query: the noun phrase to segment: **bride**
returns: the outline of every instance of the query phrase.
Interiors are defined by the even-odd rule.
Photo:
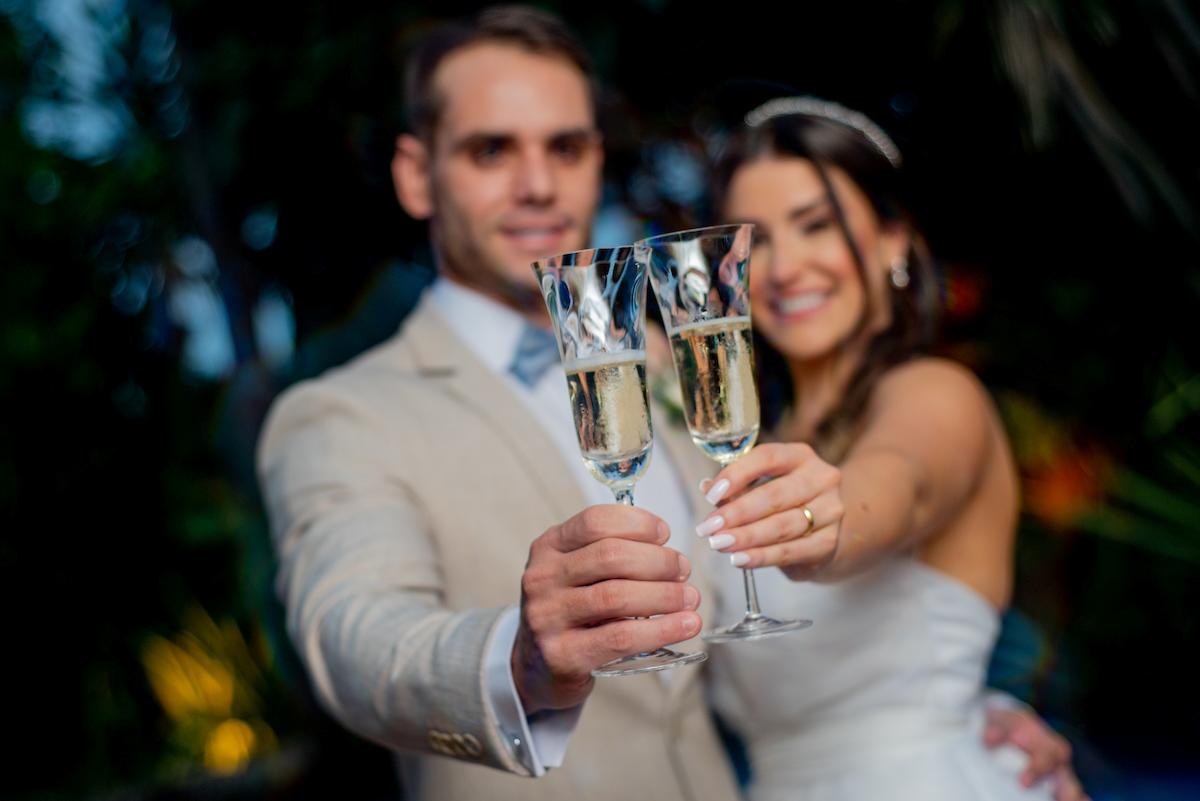
[[[714,709],[745,739],[750,760],[752,801],[853,801],[879,799],[1015,801],[1053,797],[1053,781],[1031,786],[1014,751],[984,747],[984,674],[1002,611],[1010,597],[1019,488],[1009,444],[988,394],[971,372],[956,363],[923,355],[934,329],[939,294],[924,241],[901,200],[899,150],[880,128],[858,112],[811,98],[784,98],[752,111],[716,166],[717,204],[725,220],[756,223],[750,285],[764,416],[764,443],[701,487],[718,507],[696,530],[717,553],[739,566],[789,565],[780,571],[758,571],[761,605],[776,616],[813,618],[811,630],[759,643],[717,647],[710,652]],[[711,573],[731,583],[717,597],[740,599],[739,573],[726,567]],[[1059,798],[1082,798],[1081,789],[1059,785]],[[825,485],[839,478],[841,507]],[[717,619],[736,618],[738,610],[724,609]],[[1064,767],[1059,778],[1073,784],[1073,775]],[[829,525],[843,513],[839,535]],[[838,469],[813,470],[822,461]]]

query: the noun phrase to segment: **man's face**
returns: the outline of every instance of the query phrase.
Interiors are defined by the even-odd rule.
[[[585,248],[600,193],[602,149],[593,114],[589,85],[577,67],[565,58],[530,53],[512,45],[486,43],[466,47],[447,56],[434,75],[434,88],[442,102],[442,110],[427,153],[431,230],[444,274],[513,306],[536,313],[541,304],[530,263],[543,256]]]

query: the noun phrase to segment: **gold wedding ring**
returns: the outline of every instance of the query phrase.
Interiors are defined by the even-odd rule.
[[[803,534],[806,535],[812,531],[815,525],[815,518],[813,512],[808,506],[803,506],[802,512],[807,522],[807,526]]]

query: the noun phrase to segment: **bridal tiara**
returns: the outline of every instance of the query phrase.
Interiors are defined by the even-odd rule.
[[[775,98],[745,114],[744,122],[748,127],[755,128],[776,117],[794,114],[800,114],[828,119],[855,130],[863,136],[897,169],[902,165],[900,150],[889,136],[875,123],[865,115],[836,103],[809,96]]]

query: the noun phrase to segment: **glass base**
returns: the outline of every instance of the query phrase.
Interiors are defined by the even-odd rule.
[[[706,631],[701,634],[702,639],[710,643],[719,643],[758,640],[808,628],[812,625],[812,621],[805,619],[782,621],[760,614],[756,615],[748,615],[736,624]]]
[[[708,659],[705,652],[681,653],[664,648],[653,651],[637,654],[612,661],[591,671],[592,677],[602,677],[621,676],[666,670],[690,664],[698,664]]]

